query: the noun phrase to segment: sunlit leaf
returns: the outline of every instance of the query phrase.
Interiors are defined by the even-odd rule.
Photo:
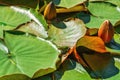
[[[47,31],[48,27],[48,26],[45,19],[43,15],[33,9],[30,9],[31,16],[30,16],[32,20],[33,20],[38,24],[40,25],[38,26],[43,26]],[[29,15],[29,14],[28,13],[28,15]]]
[[[8,53],[1,50],[0,51],[0,68],[0,77],[7,75],[16,74],[24,74],[30,77],[31,77],[35,78],[49,73],[54,71],[56,68],[56,63],[58,60],[58,56],[60,52],[59,51],[55,45],[54,45],[49,41],[45,40],[41,38],[39,38],[32,36],[26,36],[24,33],[16,31],[8,31],[3,34],[5,34],[4,39],[5,44],[9,51]]]
[[[85,1],[87,0],[69,0],[69,3],[68,0],[61,0],[58,6],[69,8],[81,3],[83,3]]]
[[[62,47],[73,47],[77,41],[79,39],[85,35],[86,31],[85,25],[84,24],[81,20],[77,19],[74,19],[70,20],[66,22],[63,23],[66,25],[66,28],[64,29],[57,28],[52,25],[51,24],[49,31],[48,29],[48,34],[51,39],[51,41],[53,41],[57,46]]]
[[[6,30],[11,30],[15,28],[11,26],[7,26],[3,24],[1,24],[0,27],[0,38],[3,38],[3,31]]]
[[[82,47],[82,46],[91,50],[98,52],[103,53],[107,52],[105,48],[105,47],[104,43],[100,37],[94,36],[85,36],[80,39],[78,41],[76,45],[76,47]]]
[[[105,0],[105,2],[109,2],[115,5],[120,6],[120,0]]]
[[[0,50],[4,52],[4,53],[8,53],[9,52],[7,47],[5,45],[3,41],[3,40],[0,39]]]
[[[111,23],[114,24],[116,23],[116,21],[120,20],[119,15],[120,17],[120,11],[117,10],[119,9],[115,6],[109,3],[105,3],[93,2],[95,3],[90,2],[88,6],[89,11],[94,15],[91,15],[90,19],[91,19],[89,23],[85,24],[88,26],[86,27],[95,28],[99,28],[100,24],[105,20],[110,20]]]
[[[41,37],[45,38],[48,37],[47,32],[45,31],[43,26],[41,26],[35,22],[34,21],[30,21],[32,22],[29,22],[20,26],[19,26],[17,30],[27,32],[35,35]]]
[[[31,20],[29,16],[28,18],[28,15],[24,13],[21,12],[21,13],[17,11],[13,10],[13,7],[5,6],[0,6],[0,15],[1,13],[0,18],[0,22],[5,24],[6,25],[12,26],[15,27],[23,23],[27,23],[26,22]],[[22,10],[24,10],[23,8]]]
[[[44,18],[41,14],[39,14],[33,10],[31,10],[33,9],[29,10],[23,8],[12,6],[11,7],[7,6],[0,6],[0,10],[1,8],[0,12],[1,16],[0,14],[1,19],[0,17],[0,24],[1,22],[0,27],[1,28],[0,31],[1,35],[0,33],[0,38],[3,38],[3,30],[8,30],[13,29],[22,24],[27,23],[27,22],[32,20],[36,22],[37,25],[41,27],[41,31],[40,32],[42,31],[44,33],[41,33],[43,37],[44,34],[44,37],[47,37],[47,33],[46,35],[45,31],[46,33],[45,29],[47,29],[47,24]]]

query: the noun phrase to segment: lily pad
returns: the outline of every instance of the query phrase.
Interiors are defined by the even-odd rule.
[[[120,7],[120,0],[105,0],[105,2],[109,2]]]
[[[84,2],[85,1],[87,0],[69,0],[69,3],[68,0],[62,0],[60,1],[58,6],[68,8],[70,8]]]
[[[16,74],[22,74],[26,75],[31,78],[33,77],[34,78],[41,76],[54,71],[56,68],[56,63],[59,59],[58,56],[60,53],[60,52],[55,45],[54,45],[49,41],[45,40],[41,38],[38,38],[34,36],[29,36],[31,35],[26,36],[26,34],[22,32],[14,31],[6,31],[4,34],[4,43],[7,48],[8,49],[4,49],[9,51],[6,51],[0,50],[0,69],[0,77],[7,75]]]
[[[21,8],[13,6],[0,6],[1,11],[0,12],[1,16],[0,14],[0,29],[1,27],[0,31],[1,35],[0,33],[0,38],[3,38],[3,30],[10,30],[15,28],[21,25],[22,24],[29,22],[32,20],[37,24],[38,27],[39,25],[40,29],[39,30],[41,31],[39,32],[42,36],[42,37],[46,38],[47,36],[47,32],[44,30],[47,29],[47,24],[45,20],[42,15],[37,13],[38,12],[34,12],[36,11],[31,9],[32,10],[30,10],[23,8]],[[31,28],[35,28],[35,24],[34,26]],[[38,28],[37,26],[36,28]]]
[[[31,20],[30,17],[29,18],[26,14],[18,12],[12,9],[12,7],[6,6],[0,6],[0,15],[1,13],[0,18],[0,22],[5,24],[11,26],[15,27],[19,25],[27,22]],[[24,9],[23,8],[23,10],[24,10]]]
[[[3,38],[3,30],[10,30],[14,29],[14,27],[3,25],[5,24],[0,24],[0,38]]]
[[[77,40],[84,36],[86,32],[86,29],[84,24],[81,20],[77,19],[72,19],[66,22],[63,23],[66,25],[66,28],[63,29],[57,28],[52,25],[51,24],[49,31],[48,29],[48,34],[52,42],[53,41],[57,46],[62,47],[72,47],[76,44]]]
[[[95,3],[91,2],[90,2],[88,6],[89,11],[94,15],[91,15],[90,20],[90,22],[86,24],[88,26],[86,27],[94,28],[92,27],[97,28],[99,28],[100,24],[105,20],[110,20],[111,23],[114,24],[118,21],[120,20],[119,18],[120,14],[120,11],[117,10],[117,7],[109,3],[99,2],[93,2]]]

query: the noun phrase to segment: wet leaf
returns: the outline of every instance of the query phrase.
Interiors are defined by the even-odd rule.
[[[5,6],[0,6],[0,12],[1,16],[0,14],[1,19],[0,17],[0,22],[5,24],[6,25],[7,25],[15,27],[21,24],[26,23],[26,22],[31,20],[30,17],[27,17],[29,16],[25,13],[21,12],[21,13],[17,11],[14,10],[12,6],[11,7]],[[26,11],[26,10],[21,8],[21,10]],[[12,16],[12,17],[11,18],[11,16]]]

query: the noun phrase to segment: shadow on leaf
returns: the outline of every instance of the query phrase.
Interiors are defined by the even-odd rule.
[[[101,54],[98,52],[93,51],[88,49],[84,47],[77,47],[77,51],[80,56],[81,56],[84,61],[88,66],[89,67],[85,67],[85,68],[91,77],[97,79],[99,78],[104,79],[111,77],[115,75],[119,72],[118,68],[115,66],[115,62],[113,58],[110,54],[111,53],[105,53]]]

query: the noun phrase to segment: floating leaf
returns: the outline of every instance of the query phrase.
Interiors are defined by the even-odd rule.
[[[82,47],[82,46],[91,50],[98,52],[103,53],[107,52],[107,49],[106,51],[104,43],[101,38],[94,36],[85,36],[80,39],[78,41],[76,45],[76,47]]]
[[[58,56],[60,52],[59,51],[56,47],[57,46],[53,45],[50,41],[45,40],[41,38],[39,38],[32,36],[26,36],[24,33],[16,31],[8,31],[4,33],[4,42],[9,51],[8,53],[1,50],[0,51],[0,68],[0,77],[7,75],[16,74],[24,74],[30,77],[36,78],[37,77],[44,75],[53,71],[56,69],[56,63],[58,60]],[[47,73],[46,71],[47,69]]]
[[[105,20],[110,20],[113,25],[114,23],[115,25],[116,21],[120,20],[119,18],[120,14],[120,11],[117,10],[117,7],[109,3],[107,3],[101,2],[103,3],[97,2],[93,2],[95,3],[90,2],[88,6],[89,11],[95,16],[91,16],[90,19],[91,19],[89,23],[85,24],[88,26],[86,27],[94,28],[92,27],[97,28],[99,28],[100,24]]]
[[[106,44],[106,48],[110,53],[111,51],[111,54],[115,55],[117,55],[115,54],[120,55],[120,34],[116,34],[115,33],[114,38],[110,43]]]
[[[4,6],[0,6],[0,15],[1,13],[0,18],[0,22],[5,24],[11,26],[15,27],[19,25],[27,22],[31,20],[30,17],[27,16],[27,14],[21,13],[16,11],[11,8],[13,7]],[[22,10],[26,11],[23,9],[22,9]]]
[[[47,33],[44,29],[44,27],[37,24],[36,22],[32,21],[30,22],[29,22],[23,25],[19,26],[17,30],[22,31],[33,34],[37,36],[45,38],[48,37]]]
[[[109,2],[115,5],[120,6],[120,0],[105,0],[105,2]]]
[[[15,28],[11,26],[7,26],[2,24],[0,26],[0,38],[3,38],[3,30],[11,30]]]
[[[1,28],[0,31],[1,35],[0,33],[0,38],[3,38],[3,30],[8,30],[13,29],[22,24],[32,20],[36,22],[37,25],[41,27],[41,31],[39,32],[43,31],[42,32],[41,34],[45,36],[43,37],[47,37],[47,35],[45,29],[47,29],[47,24],[45,20],[41,14],[39,14],[33,10],[32,9],[30,10],[25,9],[13,6],[10,7],[6,6],[0,6],[1,11],[0,12],[1,16],[0,14],[1,19],[0,17],[0,24],[1,22],[0,27]]]
[[[72,47],[76,44],[77,40],[84,36],[86,32],[86,29],[84,24],[81,20],[77,19],[73,19],[71,20],[63,23],[66,25],[66,28],[64,29],[57,28],[52,25],[51,24],[49,31],[48,29],[48,34],[51,39],[51,41],[53,41],[57,46],[62,47]]]
[[[69,8],[79,4],[84,2],[85,1],[87,0],[70,0],[69,2],[66,0],[61,0],[58,6],[63,7]]]

